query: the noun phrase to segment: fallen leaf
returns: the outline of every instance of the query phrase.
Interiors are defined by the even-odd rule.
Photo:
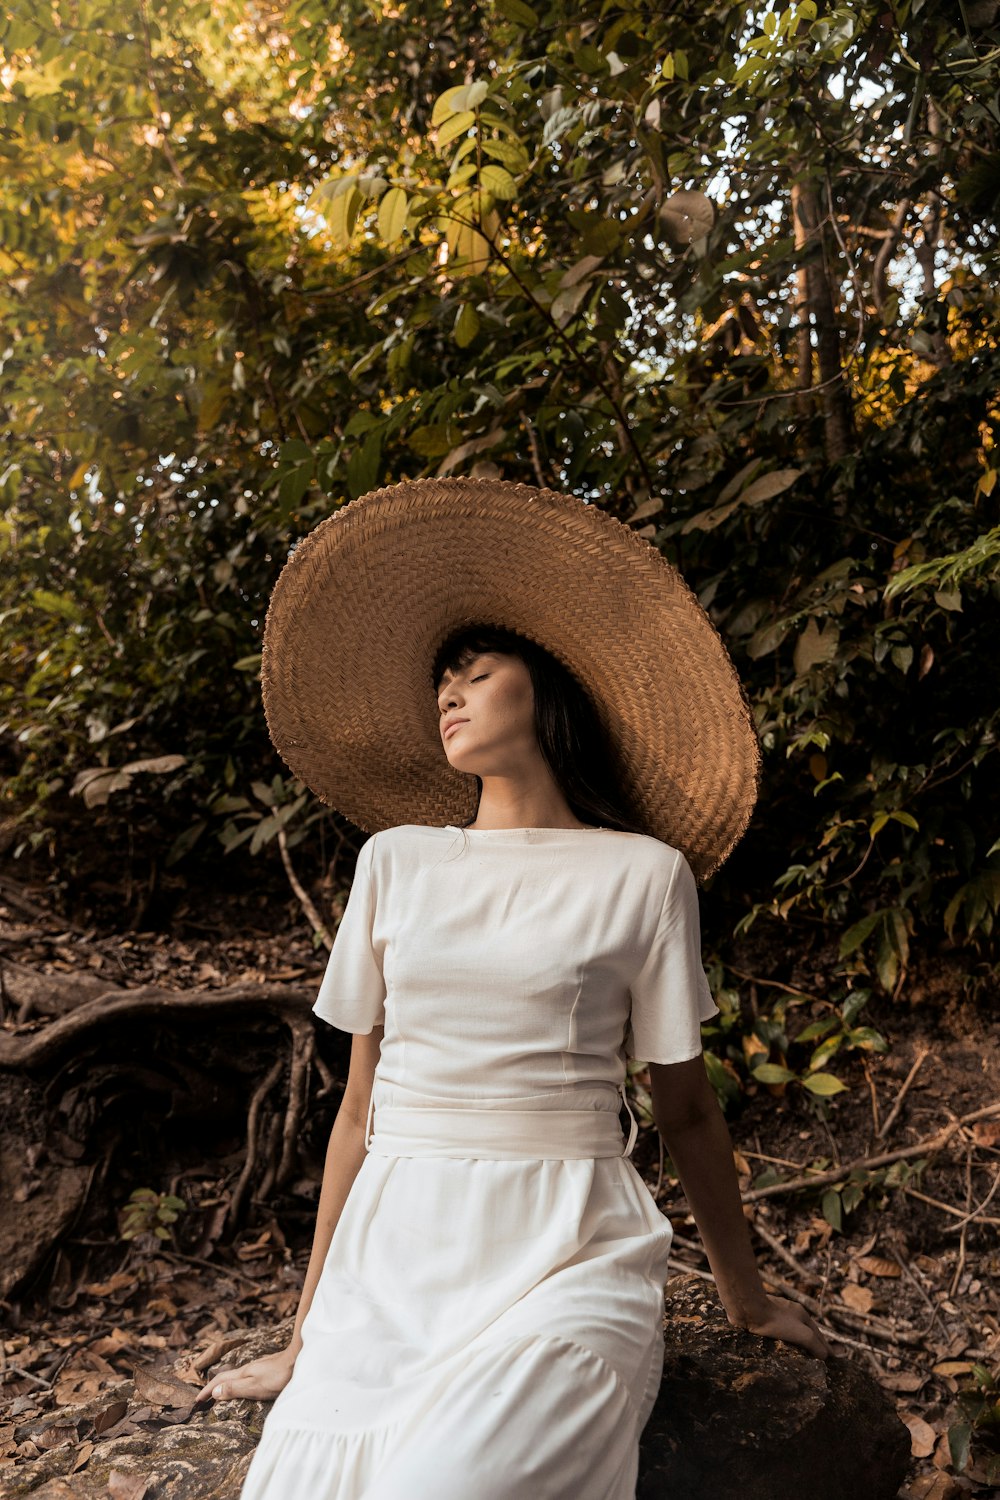
[[[88,1440],[80,1444],[72,1466],[69,1472],[74,1473],[85,1467],[95,1449],[95,1445],[92,1441]]]
[[[920,1475],[903,1493],[907,1500],[951,1500],[964,1493],[963,1489],[951,1476],[938,1472],[938,1473]]]
[[[103,1297],[127,1287],[133,1287],[137,1285],[137,1276],[126,1272],[116,1272],[106,1281],[87,1284],[82,1287],[82,1291],[93,1296]]]
[[[133,1369],[136,1398],[155,1407],[183,1407],[191,1405],[198,1390],[197,1386],[183,1381],[166,1371],[135,1365]]]
[[[132,1336],[116,1326],[110,1334],[93,1341],[89,1346],[90,1350],[96,1354],[102,1356],[118,1353],[122,1348],[132,1348]]]
[[[97,1435],[102,1435],[124,1418],[128,1409],[128,1402],[124,1399],[120,1399],[113,1402],[94,1417],[94,1430]]]
[[[47,1451],[68,1442],[76,1443],[79,1434],[74,1424],[68,1423],[55,1423],[34,1434],[34,1440],[40,1448]]]
[[[898,1372],[887,1372],[879,1377],[879,1383],[885,1388],[897,1392],[912,1393],[922,1388],[928,1378],[927,1374],[911,1371],[900,1371]]]
[[[981,1145],[992,1146],[1000,1144],[1000,1122],[992,1121],[979,1121],[973,1127],[973,1136],[976,1143]]]
[[[918,1458],[926,1458],[933,1452],[937,1442],[938,1435],[932,1427],[922,1418],[916,1415],[901,1414],[904,1422],[910,1432],[911,1438],[911,1456]]]
[[[972,1362],[963,1360],[946,1360],[933,1366],[933,1374],[945,1376],[956,1376],[970,1373],[973,1367]]]
[[[901,1268],[897,1262],[887,1258],[877,1256],[865,1255],[858,1258],[856,1263],[859,1269],[873,1276],[889,1278],[901,1278]]]
[[[874,1299],[870,1289],[851,1283],[847,1283],[841,1288],[840,1295],[841,1299],[848,1307],[857,1312],[863,1314],[870,1312]]]

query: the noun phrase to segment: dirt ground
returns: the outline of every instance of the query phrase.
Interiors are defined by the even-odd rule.
[[[192,1373],[205,1369],[239,1333],[293,1314],[308,1254],[325,1144],[347,1064],[339,1039],[323,1037],[319,1064],[329,1086],[312,1093],[293,1179],[260,1202],[251,1192],[235,1225],[228,1214],[246,1154],[246,1102],[255,1080],[274,1060],[274,1030],[220,1028],[214,1020],[191,1038],[126,1029],[27,1077],[0,1070],[0,1109],[16,1234],[55,1240],[0,1306],[4,1326],[0,1358],[0,1493],[4,1467],[22,1470],[35,1457],[13,1435],[24,1414],[90,1399],[132,1372],[133,1363],[161,1366],[187,1355]],[[937,959],[911,978],[894,1004],[872,1002],[864,1018],[890,1042],[887,1053],[853,1053],[834,1062],[848,1089],[819,1106],[801,1088],[752,1085],[730,1119],[737,1165],[763,1273],[772,1289],[810,1306],[835,1349],[867,1363],[895,1400],[911,1434],[914,1469],[900,1500],[942,1500],[1000,1492],[1000,1025],[996,992],[981,984],[975,1002],[962,992],[955,967]],[[0,883],[0,960],[36,970],[64,988],[84,975],[105,985],[217,990],[236,984],[298,985],[314,993],[325,963],[296,907],[248,893],[234,909],[194,901],[174,912],[169,932],[114,931],[57,916],[38,893],[5,876]],[[632,1159],[675,1229],[675,1266],[708,1277],[707,1260],[654,1128],[642,1127]],[[121,1237],[129,1195],[136,1187],[178,1196],[184,1205],[162,1236]],[[30,1034],[46,1025],[45,1009],[26,1016],[1,993],[3,1035]],[[821,1172],[842,1202],[839,1230],[825,1213]],[[214,1080],[216,1130],[205,1140],[205,1079]]]

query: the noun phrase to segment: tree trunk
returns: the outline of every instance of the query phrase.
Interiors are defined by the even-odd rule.
[[[792,198],[796,245],[801,257],[799,272],[799,387],[807,390],[812,383],[803,379],[804,371],[811,371],[812,347],[810,333],[814,329],[819,380],[815,388],[824,424],[824,447],[827,463],[833,463],[845,455],[854,444],[853,418],[841,363],[840,346],[841,338],[827,264],[825,236],[814,189],[803,176],[793,184]],[[804,282],[804,301],[801,291]]]

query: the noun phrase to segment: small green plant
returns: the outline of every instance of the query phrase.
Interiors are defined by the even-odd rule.
[[[708,1073],[723,1108],[735,1101],[751,1081],[765,1086],[779,1096],[791,1085],[797,1085],[815,1099],[824,1099],[846,1090],[847,1085],[827,1068],[833,1057],[854,1051],[887,1051],[886,1039],[874,1028],[859,1023],[859,1017],[872,992],[867,989],[851,990],[838,999],[819,1001],[807,995],[790,991],[781,993],[768,1010],[759,1012],[748,1022],[736,990],[719,983],[714,990],[721,1014],[703,1027]],[[826,1006],[827,1012],[792,1034],[789,1014],[806,1003]]]
[[[187,1206],[184,1200],[172,1195],[160,1193],[148,1188],[140,1188],[133,1191],[121,1214],[120,1239],[132,1240],[141,1235],[150,1234],[160,1240],[170,1240],[173,1236],[172,1226]]]
[[[949,1428],[948,1438],[952,1464],[956,1474],[964,1473],[972,1465],[970,1476],[982,1483],[993,1485],[1000,1482],[1000,1370],[992,1372],[984,1365],[976,1363],[971,1368],[972,1384],[959,1391],[958,1404],[961,1415]]]

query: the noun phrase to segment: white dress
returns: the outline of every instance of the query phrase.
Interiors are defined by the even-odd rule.
[[[368,1150],[338,1221],[307,1318],[292,1376],[266,1418],[240,1500],[635,1500],[639,1435],[652,1408],[662,1371],[662,1309],[672,1229],[631,1162],[621,1122],[627,1056],[669,1064],[700,1053],[700,1022],[717,1013],[701,963],[697,892],[681,853],[651,836],[600,829],[486,829],[401,825],[371,835],[360,850],[356,875],[314,1010],[347,1033],[385,1027],[369,1113]]]

